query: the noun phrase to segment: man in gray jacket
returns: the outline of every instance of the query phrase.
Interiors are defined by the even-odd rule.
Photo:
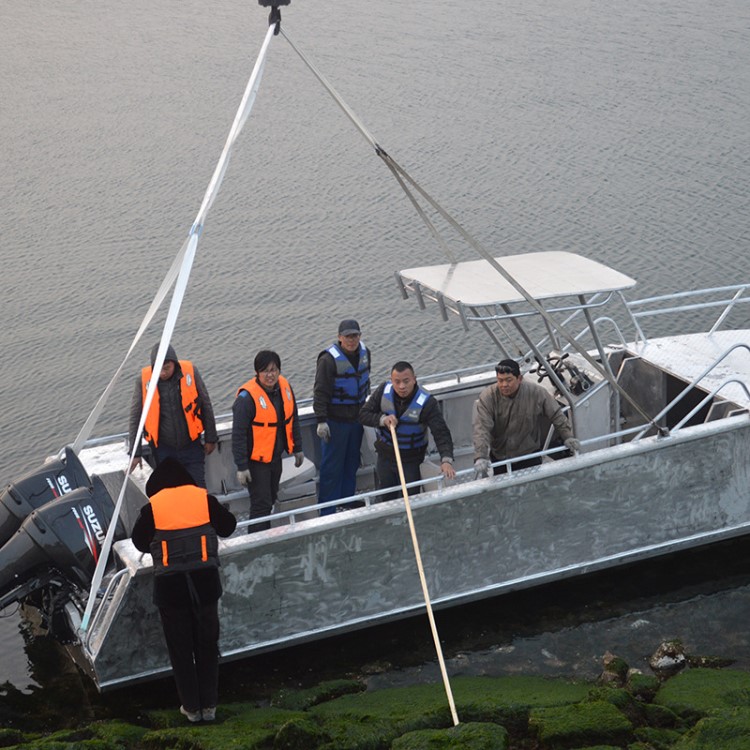
[[[215,450],[218,439],[213,408],[204,383],[196,367],[188,360],[178,360],[173,347],[169,344],[159,378],[158,384],[145,423],[144,436],[151,448],[155,466],[169,456],[179,461],[189,472],[198,486],[205,488],[205,474],[204,457]],[[142,453],[141,438],[136,432],[145,400],[146,391],[158,350],[157,343],[151,350],[151,367],[145,367],[137,377],[131,404],[129,427],[130,446],[138,440],[138,446],[130,470],[140,466]],[[201,434],[205,435],[205,446],[201,441]]]
[[[478,475],[484,476],[488,474],[491,463],[522,456],[541,451],[547,430],[542,427],[548,422],[553,425],[558,435],[568,449],[576,453],[580,448],[580,443],[574,437],[568,420],[560,405],[549,391],[538,385],[524,381],[517,361],[509,359],[500,361],[496,367],[497,383],[489,386],[480,394],[473,417],[474,466]],[[512,468],[515,470],[541,464],[541,457],[512,461]],[[494,468],[494,474],[506,473],[507,465]]]

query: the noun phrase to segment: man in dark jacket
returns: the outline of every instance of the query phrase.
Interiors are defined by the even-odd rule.
[[[178,360],[173,347],[169,344],[159,378],[157,386],[145,423],[144,436],[151,447],[155,466],[168,456],[174,457],[187,468],[198,486],[205,487],[205,456],[213,452],[218,440],[213,409],[206,387],[196,367],[188,360]],[[140,436],[135,436],[145,400],[146,391],[158,350],[157,343],[151,350],[151,366],[144,368],[136,380],[131,406],[129,425],[129,437],[131,446],[137,441],[138,445],[130,470],[140,466],[142,452]],[[205,434],[205,447],[201,442],[201,433]]]
[[[428,443],[427,432],[428,427],[440,453],[441,471],[448,480],[454,478],[452,437],[435,398],[419,386],[413,368],[408,362],[400,361],[392,367],[390,382],[381,384],[361,409],[359,419],[365,425],[378,428],[375,450],[377,454],[376,471],[380,489],[400,485],[400,480],[390,426],[395,427],[404,475],[407,484],[421,480],[420,465],[424,459]],[[401,496],[401,492],[394,492],[383,496],[384,501]]]
[[[254,360],[255,376],[239,387],[233,407],[232,447],[238,482],[248,487],[250,499],[250,519],[271,515],[277,497],[282,471],[282,454],[294,455],[295,467],[301,466],[304,459],[296,400],[290,384],[281,374],[281,359],[275,351],[260,350]],[[270,529],[270,520],[248,526],[248,533]]]
[[[313,396],[313,408],[317,421],[317,434],[321,441],[321,460],[319,476],[318,502],[322,503],[351,496],[356,492],[356,478],[360,463],[360,453],[363,429],[358,419],[360,409],[369,394],[371,363],[370,350],[362,343],[360,327],[356,320],[346,318],[339,325],[337,342],[318,354]],[[336,508],[332,506],[320,510],[321,516],[335,512]]]
[[[134,546],[142,552],[151,552],[154,563],[153,603],[158,607],[166,643],[180,701],[180,711],[192,722],[214,720],[218,699],[218,646],[219,634],[218,601],[223,591],[218,570],[218,536],[227,537],[236,529],[235,516],[220,504],[216,498],[197,486],[188,471],[175,459],[167,457],[156,468],[147,482],[146,492],[151,501],[141,509],[131,535]]]

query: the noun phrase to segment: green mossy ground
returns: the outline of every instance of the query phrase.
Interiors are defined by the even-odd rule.
[[[454,727],[443,684],[366,691],[362,683],[348,679],[325,682],[312,689],[280,692],[268,704],[234,703],[219,706],[216,722],[190,725],[176,709],[148,711],[139,724],[116,721],[94,721],[48,734],[24,732],[10,725],[0,729],[0,748],[35,750],[442,750],[449,748],[472,750],[746,750],[750,747],[750,673],[735,670],[691,668],[662,683],[645,676],[632,676],[625,688],[527,676],[454,678],[451,684],[460,723]]]

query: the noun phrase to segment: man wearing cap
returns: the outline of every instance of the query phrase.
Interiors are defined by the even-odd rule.
[[[542,428],[547,422],[551,423],[567,448],[576,453],[580,448],[580,442],[574,438],[567,418],[560,405],[549,391],[537,384],[524,381],[518,364],[515,360],[507,359],[499,362],[496,366],[497,383],[489,386],[479,395],[473,417],[474,465],[477,474],[484,477],[488,474],[491,463],[535,453],[542,449],[547,430]],[[541,464],[541,457],[512,461],[513,470],[525,468]],[[493,468],[495,474],[506,473],[507,465]]]
[[[360,326],[354,318],[340,321],[337,341],[318,355],[313,397],[313,408],[317,421],[317,434],[321,441],[321,463],[319,473],[318,503],[322,503],[352,496],[356,490],[356,476],[360,463],[360,452],[363,428],[358,419],[360,409],[370,391],[371,358],[369,349],[362,343]],[[321,516],[335,512],[336,508],[332,506],[321,509]]]

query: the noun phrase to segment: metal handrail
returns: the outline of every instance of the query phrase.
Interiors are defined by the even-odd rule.
[[[90,641],[95,631],[99,619],[108,608],[108,604],[113,596],[113,589],[120,579],[129,574],[128,568],[123,568],[114,573],[92,615],[90,626],[83,634],[82,646],[91,654]]]
[[[745,382],[735,378],[731,378],[724,381],[712,391],[671,429],[673,433],[678,431],[688,421],[706,405],[728,384],[738,384],[744,391],[750,401],[750,390]]]
[[[738,343],[731,346],[712,363],[699,375],[692,380],[690,384],[653,418],[652,422],[655,423],[664,417],[669,411],[686,397],[689,392],[696,388],[696,387],[701,380],[736,349],[744,349],[750,353],[750,345],[742,343]],[[650,426],[642,430],[633,440],[639,440],[650,428]]]
[[[736,304],[750,303],[750,297],[741,296],[750,289],[750,284],[739,284],[735,285],[678,292],[636,300],[624,301],[634,318],[651,317],[670,313],[719,307],[725,308],[712,329],[712,333]],[[734,296],[729,299],[722,299],[696,303],[686,304],[650,310],[637,311],[633,309],[640,307],[673,300],[688,299],[715,294],[722,294],[726,292],[734,292]]]
[[[490,321],[511,320],[530,317],[537,317],[541,314],[534,309],[522,311],[505,311],[492,313],[488,310],[486,314],[482,315],[466,315],[466,319],[470,321]],[[573,312],[573,314],[584,310],[597,308],[605,306],[609,301],[614,293],[610,292],[605,299],[595,302],[594,298],[585,303],[578,303],[574,305],[566,305],[558,307],[545,308],[546,313],[556,313]]]

